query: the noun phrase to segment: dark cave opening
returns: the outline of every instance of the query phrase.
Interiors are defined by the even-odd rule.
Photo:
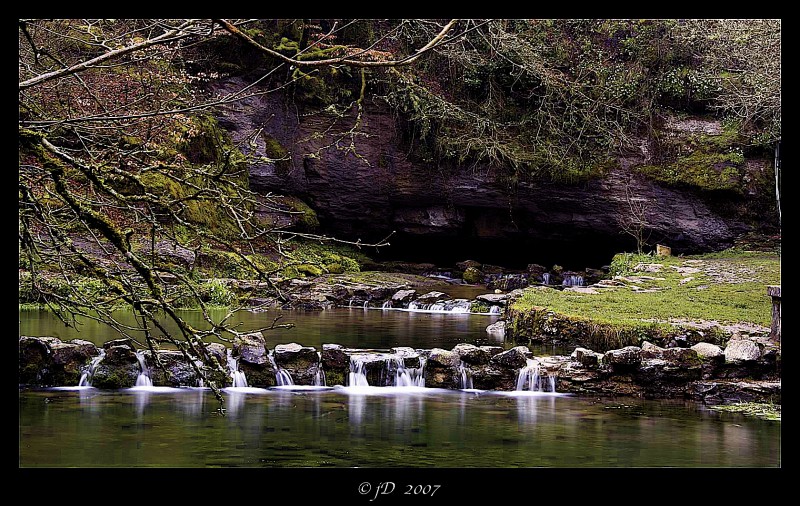
[[[458,262],[469,259],[514,270],[525,270],[529,264],[539,264],[549,268],[557,264],[568,270],[582,270],[588,267],[599,268],[609,264],[616,253],[636,250],[636,245],[632,238],[622,235],[614,237],[598,234],[584,234],[569,238],[555,238],[519,237],[514,239],[502,238],[483,238],[428,235],[416,235],[397,231],[390,239],[391,246],[382,248],[377,252],[369,252],[376,261],[400,261],[418,263],[431,263],[442,268],[450,268]]]

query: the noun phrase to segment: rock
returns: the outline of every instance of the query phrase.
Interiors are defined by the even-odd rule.
[[[104,358],[96,368],[92,377],[92,386],[103,389],[116,389],[133,387],[136,383],[137,378],[141,371],[140,364],[133,347],[125,343],[131,341],[127,339],[114,340],[114,342],[121,343],[106,348],[107,343],[103,344],[106,350],[106,354]]]
[[[678,273],[685,274],[693,274],[701,272],[701,269],[693,267],[673,266],[671,267],[676,270]]]
[[[326,381],[329,386],[338,385],[346,385],[349,363],[349,358],[343,346],[336,344],[323,344],[322,359],[322,366],[326,376]]]
[[[450,297],[442,292],[436,291],[432,291],[418,297],[414,302],[425,303],[434,303],[440,300],[449,299]]]
[[[394,305],[399,305],[406,304],[413,299],[417,292],[416,290],[411,289],[409,290],[401,290],[397,291],[393,296],[392,294],[391,300]]]
[[[78,344],[73,342],[67,343],[60,342],[51,344],[50,347],[52,360],[51,375],[51,383],[55,385],[77,385],[84,371],[88,366],[92,359],[99,354],[98,350],[91,342],[78,340]]]
[[[431,350],[426,363],[426,386],[436,388],[443,388],[456,389],[458,386],[458,380],[459,376],[458,367],[461,361],[459,356],[455,352],[437,348]]]
[[[191,386],[198,386],[198,377],[191,365],[187,363],[181,351],[163,350],[157,351],[158,360],[160,361],[164,369],[160,368],[155,360],[151,351],[147,350],[143,352],[145,358],[145,362],[149,370],[149,374],[154,386],[168,386],[172,387]]]
[[[492,274],[485,276],[483,281],[487,283],[487,288],[492,289],[498,289],[502,291],[511,291],[524,288],[528,286],[530,282],[530,275],[527,273],[510,273],[508,274]]]
[[[39,386],[47,386],[50,381],[49,375],[52,362],[50,350],[46,342],[39,338],[23,336],[19,340],[19,383]]]
[[[541,275],[547,272],[547,268],[539,264],[528,264],[527,270],[531,277],[541,281]]]
[[[504,336],[506,331],[506,322],[503,320],[499,320],[492,324],[491,324],[486,327],[486,333],[489,334],[501,336]]]
[[[486,274],[502,274],[506,271],[503,267],[494,265],[487,264],[483,264],[483,266],[478,268]]]
[[[690,349],[694,350],[701,359],[710,360],[716,360],[724,357],[724,353],[722,349],[717,345],[705,342],[701,342],[690,347]]]
[[[392,354],[397,356],[402,359],[405,367],[410,368],[416,368],[420,367],[420,356],[418,352],[414,349],[410,347],[394,347],[389,350]]]
[[[277,345],[273,352],[273,357],[277,365],[289,372],[295,384],[300,385],[312,385],[319,366],[320,358],[315,348],[302,346],[296,343],[290,343]]]
[[[663,359],[673,365],[685,368],[690,367],[697,367],[701,365],[700,359],[696,351],[689,348],[668,348],[663,351],[662,355]]]
[[[588,268],[588,266],[585,270],[585,278],[586,284],[593,284],[603,280],[607,273],[600,269]]]
[[[659,272],[663,269],[664,265],[657,263],[640,263],[634,266],[633,270],[636,271],[655,273]]]
[[[602,279],[596,283],[597,286],[612,287],[618,287],[625,286],[625,283],[621,281],[614,279]]]
[[[456,268],[461,271],[465,271],[470,268],[474,268],[479,270],[483,267],[481,263],[473,260],[464,260],[466,261],[459,262],[455,264]]]
[[[503,352],[504,348],[500,346],[483,345],[485,346],[480,346],[481,349],[487,351],[491,357],[493,357],[498,354]]]
[[[641,355],[642,349],[636,346],[628,346],[621,349],[610,350],[605,353],[603,359],[603,363],[609,365],[615,370],[621,370],[635,368],[640,364],[642,359]]]
[[[491,362],[505,368],[517,370],[526,366],[528,356],[530,353],[529,349],[525,346],[517,346],[507,351],[497,354],[491,358]]]
[[[667,257],[671,256],[671,248],[667,246],[659,244],[657,244],[656,247],[656,255],[659,256],[663,257]]]
[[[761,352],[759,346],[755,343],[746,339],[731,339],[726,347],[724,353],[726,363],[731,363],[736,364],[749,361],[757,361],[761,356]]]
[[[582,367],[589,368],[594,368],[598,366],[602,355],[595,352],[589,349],[578,347],[573,352],[571,355],[572,359],[580,363]]]
[[[155,244],[154,252],[155,250],[156,255],[169,262],[187,267],[191,266],[195,263],[196,255],[194,251],[169,241],[160,241]]]
[[[663,353],[665,350],[665,348],[660,347],[648,341],[642,342],[641,351],[642,349],[641,357],[644,359],[659,359],[663,358]]]
[[[485,273],[474,267],[469,267],[464,271],[463,278],[464,281],[469,284],[480,284],[484,282]]]
[[[239,357],[240,363],[245,362],[255,365],[261,365],[266,364],[269,360],[265,340],[261,332],[238,334],[234,339],[232,352],[234,357]]]
[[[505,305],[507,297],[505,294],[483,294],[477,296],[476,299],[483,302],[494,305]]]
[[[452,351],[458,355],[462,361],[468,364],[482,365],[489,363],[492,356],[488,350],[483,349],[471,344],[462,343],[455,346]]]
[[[126,346],[132,350],[134,349],[134,345],[131,339],[127,338],[118,339],[107,341],[102,345],[104,349],[108,350],[112,347],[117,346]]]

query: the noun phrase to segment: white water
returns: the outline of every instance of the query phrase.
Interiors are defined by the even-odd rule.
[[[386,368],[387,372],[392,361],[395,367],[395,374],[392,386],[403,387],[425,387],[425,379],[424,375],[425,359],[420,356],[420,367],[416,368],[407,368],[402,357],[395,357],[386,361]]]
[[[556,392],[556,376],[552,374],[548,374],[544,379],[540,374],[540,367],[538,363],[528,358],[527,365],[520,370],[517,377],[516,391],[545,392]]]
[[[392,307],[392,302],[393,301],[389,300],[385,302],[384,302],[381,309],[385,310],[393,308]]]
[[[583,276],[577,275],[568,275],[563,278],[562,286],[584,286],[584,280]]]
[[[355,355],[350,355],[350,371],[348,375],[348,386],[363,387],[367,387],[369,384],[366,375],[365,363],[358,360]]]
[[[489,314],[501,314],[501,310],[500,306],[494,305],[490,307]]]
[[[246,377],[244,372],[238,370],[238,359],[232,356],[232,350],[228,348],[227,353],[227,361],[231,376],[233,381],[232,387],[246,387],[248,386]]]
[[[463,390],[468,389],[473,390],[473,382],[471,373],[462,360],[458,366],[459,376],[458,388]]]
[[[290,373],[286,370],[278,366],[275,360],[272,352],[269,352],[268,357],[273,368],[275,370],[277,386],[287,386],[294,385],[294,382],[292,378]]]
[[[419,303],[415,301],[411,302],[408,307],[408,311],[413,312],[426,312],[441,313],[462,314],[466,314],[470,313],[471,303],[468,299],[455,299],[446,301],[429,304]]]
[[[144,353],[141,351],[137,351],[135,354],[139,363],[141,371],[137,377],[135,385],[137,387],[152,387],[153,385],[149,370],[146,365],[145,360]]]
[[[543,273],[542,276],[542,283],[548,285],[550,284],[550,273]]]
[[[94,358],[91,362],[88,369],[81,376],[78,386],[91,386],[92,378],[96,369],[105,356],[105,352],[104,348],[99,350],[99,355]]]
[[[322,357],[321,352],[317,352],[319,359],[316,372],[313,381],[312,386],[326,386],[326,380],[325,373],[323,369],[321,358]]]

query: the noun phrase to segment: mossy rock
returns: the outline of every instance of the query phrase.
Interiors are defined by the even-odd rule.
[[[463,280],[467,283],[472,284],[480,284],[484,282],[484,273],[478,269],[474,267],[468,267],[464,272],[463,276]]]

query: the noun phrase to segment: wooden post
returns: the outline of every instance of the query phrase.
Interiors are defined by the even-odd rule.
[[[767,293],[772,299],[772,321],[771,326],[770,339],[776,342],[780,343],[781,339],[781,286],[767,286]]]

